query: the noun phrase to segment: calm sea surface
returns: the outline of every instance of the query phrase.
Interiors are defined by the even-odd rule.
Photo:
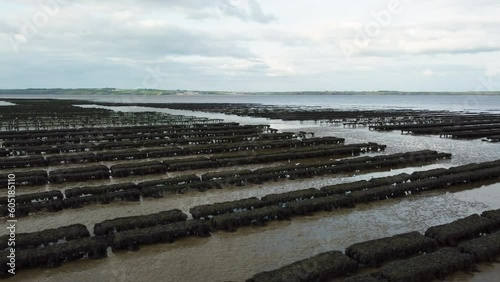
[[[500,112],[500,95],[230,95],[184,96],[172,96],[166,95],[162,96],[142,95],[118,95],[114,96],[100,95],[87,95],[73,96],[49,95],[43,97],[51,98],[79,99],[112,102],[153,103],[255,103],[278,105],[309,106],[349,109],[379,109],[396,108],[419,109],[491,112]],[[39,98],[42,96],[24,95],[0,95],[0,99],[5,97],[14,98]]]
[[[208,238],[189,238],[180,240],[172,244],[160,244],[142,247],[138,252],[124,252],[110,253],[109,257],[101,260],[87,260],[68,263],[56,269],[35,269],[21,272],[9,281],[243,281],[258,272],[275,269],[289,263],[329,250],[342,250],[354,243],[416,230],[422,232],[429,226],[446,223],[468,215],[490,209],[500,209],[500,185],[484,183],[480,185],[460,187],[449,191],[426,193],[401,199],[387,200],[359,206],[355,208],[315,214],[311,216],[294,218],[290,221],[273,222],[264,227],[245,227],[233,233],[217,232]],[[316,124],[312,122],[288,122],[267,119],[139,107],[113,107],[114,110],[129,111],[152,110],[177,114],[199,115],[247,124],[269,124],[282,131],[306,131],[315,132],[316,136],[334,136],[346,138],[346,143],[375,142],[389,145],[386,154],[424,149],[429,149],[453,153],[453,159],[421,167],[406,168],[389,171],[376,171],[361,175],[339,175],[295,181],[272,182],[259,185],[183,194],[157,199],[146,199],[139,203],[114,203],[107,205],[93,205],[82,208],[54,213],[41,213],[19,219],[17,232],[31,232],[76,223],[83,223],[92,230],[94,224],[103,220],[124,216],[147,214],[177,208],[187,213],[192,206],[302,189],[401,173],[500,159],[500,144],[492,144],[477,140],[471,141],[444,139],[434,136],[418,136],[402,135],[398,132],[373,132],[366,128],[348,129],[341,126]],[[492,112],[500,112],[500,96],[376,96],[372,95],[344,96],[296,96],[95,96],[63,97],[70,99],[138,103],[169,102],[189,102],[258,103],[279,105],[312,106],[347,109],[382,109],[397,108]],[[454,281],[498,281],[500,270],[499,264],[481,265],[481,272],[470,274],[456,274],[448,279]],[[68,188],[84,184],[54,185],[19,193]],[[122,181],[136,181],[144,179],[127,178]],[[5,230],[0,230],[0,234],[5,234]],[[119,180],[108,180],[112,183]]]

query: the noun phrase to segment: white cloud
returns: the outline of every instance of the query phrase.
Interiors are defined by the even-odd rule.
[[[386,8],[388,0],[369,0],[350,2],[320,0],[313,2],[302,0],[293,1],[277,0],[174,0],[74,1],[49,18],[48,23],[31,33],[32,27],[24,21],[33,22],[33,16],[41,11],[36,1],[21,0],[17,1],[0,0],[0,88],[51,87],[140,87],[147,68],[161,67],[170,77],[161,87],[176,89],[216,89],[260,91],[275,90],[377,90],[381,89],[420,90],[473,90],[477,83],[477,78],[485,74],[496,75],[498,68],[491,67],[491,63],[500,60],[500,2],[492,0],[478,0],[481,2],[443,0],[401,1],[404,6],[403,12],[392,16],[390,23],[384,27],[362,49],[353,44],[360,32],[373,18],[372,14]],[[346,42],[355,47],[349,62],[339,48],[339,42]],[[19,49],[16,54],[11,46],[14,41]]]
[[[434,72],[430,69],[426,69],[428,70],[424,70],[422,73],[423,76],[429,77],[434,75]]]
[[[500,66],[498,65],[490,65],[486,67],[486,70],[484,74],[487,77],[499,76],[500,74]]]

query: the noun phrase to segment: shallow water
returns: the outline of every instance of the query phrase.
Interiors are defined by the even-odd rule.
[[[486,112],[500,112],[500,95],[387,95],[355,95],[350,95],[195,95],[191,96],[173,95],[165,95],[161,96],[153,95],[48,95],[41,96],[33,95],[0,95],[0,99],[5,98],[41,98],[64,99],[75,99],[90,100],[102,102],[131,103],[258,103],[272,105],[321,107],[328,108],[351,109],[419,109],[465,111]]]
[[[210,190],[205,192],[193,191],[189,191],[184,194],[168,195],[160,199],[145,198],[140,202],[115,202],[105,205],[98,204],[85,206],[78,209],[68,209],[61,212],[54,213],[48,212],[41,212],[20,219],[18,223],[19,230],[23,232],[30,232],[40,230],[47,228],[54,228],[67,225],[70,222],[76,222],[84,224],[92,231],[94,224],[107,219],[112,219],[117,217],[149,214],[175,208],[189,214],[189,208],[194,206],[234,200],[252,197],[262,197],[269,194],[276,193],[282,193],[295,190],[314,187],[320,188],[324,186],[360,180],[365,180],[375,177],[380,177],[418,170],[427,170],[443,166],[435,164],[416,168],[405,168],[388,171],[377,171],[361,175],[339,175],[334,178],[328,176],[302,180],[270,182],[260,185],[250,185],[242,187],[226,187],[220,190]],[[0,230],[0,234],[6,234],[7,230]],[[53,188],[60,188],[56,185],[52,185]],[[84,219],[80,216],[85,213]],[[93,184],[104,182],[97,181]],[[34,192],[31,188],[29,192]],[[74,185],[77,187],[82,185]]]
[[[399,200],[388,200],[367,205],[361,205],[354,209],[349,209],[318,213],[312,216],[295,218],[290,221],[272,222],[264,227],[244,227],[233,233],[219,232],[208,238],[186,238],[171,244],[161,244],[141,247],[139,252],[118,252],[105,259],[94,261],[83,261],[66,264],[56,269],[22,271],[12,281],[21,281],[27,279],[35,279],[39,281],[114,281],[191,281],[242,281],[259,271],[270,270],[295,261],[329,250],[344,250],[349,244],[415,230],[423,232],[429,226],[446,223],[459,218],[493,208],[500,208],[500,202],[492,200],[500,196],[500,185],[490,185],[475,189],[434,195],[423,194]],[[78,216],[67,214],[66,220],[77,220]],[[85,211],[86,216],[92,216],[92,211]]]
[[[2,101],[0,101],[0,106],[9,106],[14,104],[8,102]]]
[[[430,226],[449,222],[484,210],[500,208],[500,184],[484,184],[476,186],[463,186],[448,191],[430,192],[399,199],[394,199],[366,204],[350,209],[318,213],[312,216],[294,218],[290,221],[271,222],[266,227],[244,227],[233,233],[217,232],[208,238],[186,238],[171,244],[160,244],[142,247],[138,252],[126,252],[110,253],[110,257],[99,260],[88,260],[68,263],[56,269],[35,269],[20,272],[12,281],[189,281],[243,281],[258,272],[274,269],[289,263],[329,250],[342,250],[354,243],[416,230],[422,232]],[[400,173],[500,159],[500,145],[476,141],[442,139],[438,137],[402,135],[398,132],[373,132],[366,128],[348,129],[339,126],[260,119],[224,115],[187,112],[189,116],[193,114],[251,124],[269,124],[283,131],[313,131],[318,136],[334,136],[346,138],[346,143],[376,142],[389,145],[384,154],[429,149],[453,153],[453,158],[422,167],[405,168],[388,171],[376,171],[361,175],[338,175],[291,181],[268,182],[262,185],[228,188],[203,192],[191,192],[181,195],[174,195],[159,199],[144,199],[141,203],[117,202],[107,205],[93,205],[82,208],[54,213],[41,213],[19,219],[17,232],[29,232],[76,223],[84,223],[92,230],[93,224],[102,220],[125,216],[147,214],[175,208],[188,212],[190,207],[202,204],[219,202],[314,187],[396,174]],[[499,264],[481,265],[479,273],[453,275],[449,281],[492,281],[500,272]],[[76,183],[71,185],[50,185],[41,189],[76,187],[83,183]],[[160,109],[160,111],[182,114],[186,112]],[[124,178],[116,181],[136,181],[144,179]],[[139,107],[128,110],[144,110]],[[0,234],[5,234],[5,230],[0,230]],[[147,179],[157,177],[148,175]]]

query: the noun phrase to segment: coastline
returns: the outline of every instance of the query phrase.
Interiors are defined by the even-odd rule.
[[[453,95],[460,96],[469,95],[492,96],[496,96],[500,95],[500,91],[471,91],[465,92],[443,91],[351,91],[282,91],[258,92],[236,91],[214,91],[192,90],[174,90],[152,89],[129,89],[107,88],[72,88],[68,89],[54,88],[37,88],[35,89],[0,89],[0,96],[7,95],[117,95],[115,96],[124,95],[167,96],[277,96],[294,95],[301,96],[314,96],[318,95],[327,96],[340,96],[344,95],[357,96],[365,95],[378,96],[394,95],[407,96],[422,96],[420,95],[437,96]]]

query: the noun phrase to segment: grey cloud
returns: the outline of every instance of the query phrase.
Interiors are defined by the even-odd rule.
[[[245,20],[254,21],[262,23],[268,23],[276,20],[275,16],[269,14],[265,14],[262,10],[259,4],[256,0],[248,0],[248,12],[243,5],[246,1],[239,1],[223,0],[219,0],[218,7],[225,15],[232,16]]]
[[[251,21],[266,24],[276,20],[275,16],[269,13],[265,13],[262,9],[259,3],[255,0],[169,0],[165,1],[155,0],[145,0],[147,1],[132,0],[132,2],[146,3],[147,4],[154,5],[157,9],[158,6],[184,9],[187,13],[187,17],[193,19],[202,19],[209,18],[214,19],[228,17],[233,17],[245,21]]]
[[[373,50],[368,49],[359,51],[359,55],[365,56],[384,57],[397,57],[409,55],[427,55],[431,56],[451,54],[475,54],[496,52],[500,52],[500,46],[492,47],[482,46],[477,47],[452,48],[444,48],[438,49],[438,48],[422,50],[418,51],[404,51],[400,49]]]
[[[93,54],[98,55],[112,56],[118,54],[132,58],[153,58],[168,55],[224,56],[246,58],[254,56],[246,46],[242,46],[234,37],[226,37],[180,27],[171,26],[148,28],[141,28],[137,26],[126,26],[119,22],[113,22],[108,19],[96,19],[88,22],[84,28],[74,27],[68,33],[65,29],[49,30],[34,36],[25,44],[20,45],[21,51],[44,51],[53,52],[59,50],[66,50],[63,52],[83,52],[89,55]]]

